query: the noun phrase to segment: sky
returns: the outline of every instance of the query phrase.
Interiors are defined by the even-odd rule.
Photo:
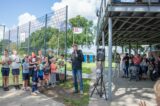
[[[17,25],[21,25],[29,21],[37,18],[38,17],[42,16],[47,13],[49,13],[58,9],[66,6],[67,4],[69,7],[69,18],[71,18],[77,15],[81,15],[85,17],[90,20],[93,20],[95,24],[96,22],[96,10],[100,0],[0,0],[0,24],[2,24],[6,25],[7,28],[11,28],[17,26]]]

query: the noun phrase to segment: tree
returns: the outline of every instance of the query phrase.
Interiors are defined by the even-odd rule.
[[[65,31],[62,31],[52,27],[48,27],[47,29],[43,28],[32,33],[31,32],[30,41],[30,48],[32,49],[36,49],[36,50],[44,48],[44,44],[45,34],[46,36],[46,40],[47,48],[57,49],[57,48],[61,50],[62,51],[64,51],[65,47]],[[73,27],[82,27],[84,29],[82,33],[75,36],[76,39],[75,40],[76,43],[83,46],[84,45],[88,45],[88,46],[92,44],[93,42],[94,37],[90,29],[93,25],[92,21],[90,21],[83,17],[79,16],[72,18],[69,21],[69,23],[71,23]],[[73,34],[72,29],[68,29],[67,32],[68,33],[67,40],[67,47],[70,48],[72,46],[73,42]],[[20,44],[24,47],[27,47],[28,45],[28,38],[25,40],[26,41]]]
[[[82,46],[85,45],[89,46],[89,45],[93,44],[93,40],[95,36],[93,35],[91,29],[93,25],[93,22],[89,20],[88,20],[84,17],[82,17],[79,15],[75,17],[70,19],[69,22],[71,23],[72,27],[81,27],[83,28],[83,32],[80,34],[74,35],[71,30],[70,33],[72,36],[69,37],[71,37],[70,40],[70,44],[69,42],[70,46],[73,42],[73,35],[75,39],[74,40],[76,44],[77,42],[77,44]]]

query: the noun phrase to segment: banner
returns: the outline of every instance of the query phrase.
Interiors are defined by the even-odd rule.
[[[81,34],[83,32],[83,28],[79,27],[73,27],[73,34]]]

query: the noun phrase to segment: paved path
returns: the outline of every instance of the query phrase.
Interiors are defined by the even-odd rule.
[[[89,106],[138,106],[138,104],[140,100],[144,100],[146,101],[148,105],[146,106],[155,106],[155,94],[154,96],[153,86],[155,82],[153,82],[149,80],[145,81],[137,81],[139,82],[131,81],[131,83],[128,79],[120,78],[116,77],[116,74],[113,78],[113,92],[112,101],[106,101],[102,98],[98,98],[100,97],[95,94],[90,99]],[[92,76],[92,81],[95,81],[95,72],[94,70]],[[92,90],[92,87],[91,88]]]
[[[29,91],[27,92],[20,90],[15,90],[13,87],[10,91],[6,92],[4,92],[1,88],[0,91],[0,106],[66,106],[63,104],[55,101],[51,98],[47,97],[44,95],[40,94],[37,96],[31,96]]]

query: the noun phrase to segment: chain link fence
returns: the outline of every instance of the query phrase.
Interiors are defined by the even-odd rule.
[[[51,47],[50,48],[47,42],[54,36],[56,36],[57,40],[55,41],[59,41],[61,39],[55,34],[53,34],[49,31],[56,30],[60,33],[62,33],[64,38],[60,41],[64,42],[64,51],[63,49],[64,54],[68,54],[67,53],[67,32],[68,14],[68,6],[65,7],[51,13],[46,14],[43,16],[30,21],[29,22],[22,25],[17,26],[11,29],[5,31],[5,26],[2,26],[2,30],[0,32],[3,32],[3,34],[0,33],[3,37],[0,39],[1,41],[0,45],[2,50],[1,54],[3,54],[4,49],[8,49],[10,54],[11,54],[12,50],[17,50],[19,55],[28,54],[28,55],[32,53],[30,52],[34,52],[37,53],[38,50],[42,50],[44,55],[48,54],[47,53],[47,50],[57,50],[57,48]],[[11,70],[10,73],[9,79],[10,85],[13,85]],[[2,85],[2,75],[0,75],[0,85]],[[20,83],[22,83],[22,74],[20,74]],[[64,55],[66,56],[68,55]]]
[[[44,52],[45,54],[47,49],[50,49],[47,43],[48,39],[47,40],[48,36],[56,36],[54,35],[50,35],[49,31],[48,33],[47,30],[49,28],[56,29],[61,32],[63,31],[64,33],[64,37],[65,39],[67,28],[67,13],[68,15],[67,7],[65,7],[51,13],[45,14],[44,16],[37,18],[36,19],[24,24],[8,30],[4,32],[6,33],[5,34],[2,40],[2,49],[4,50],[5,48],[9,50],[10,52],[14,49],[16,49],[20,52],[29,54],[32,52],[36,52],[38,48],[39,49],[42,49]],[[38,40],[42,39],[40,38],[43,37],[43,41],[40,42],[40,44],[38,44]],[[41,33],[39,33],[40,31],[41,29]],[[66,42],[66,38],[65,41],[63,42]],[[65,44],[64,47],[66,46]],[[38,34],[40,35],[37,35]],[[58,41],[58,38],[57,39]]]

